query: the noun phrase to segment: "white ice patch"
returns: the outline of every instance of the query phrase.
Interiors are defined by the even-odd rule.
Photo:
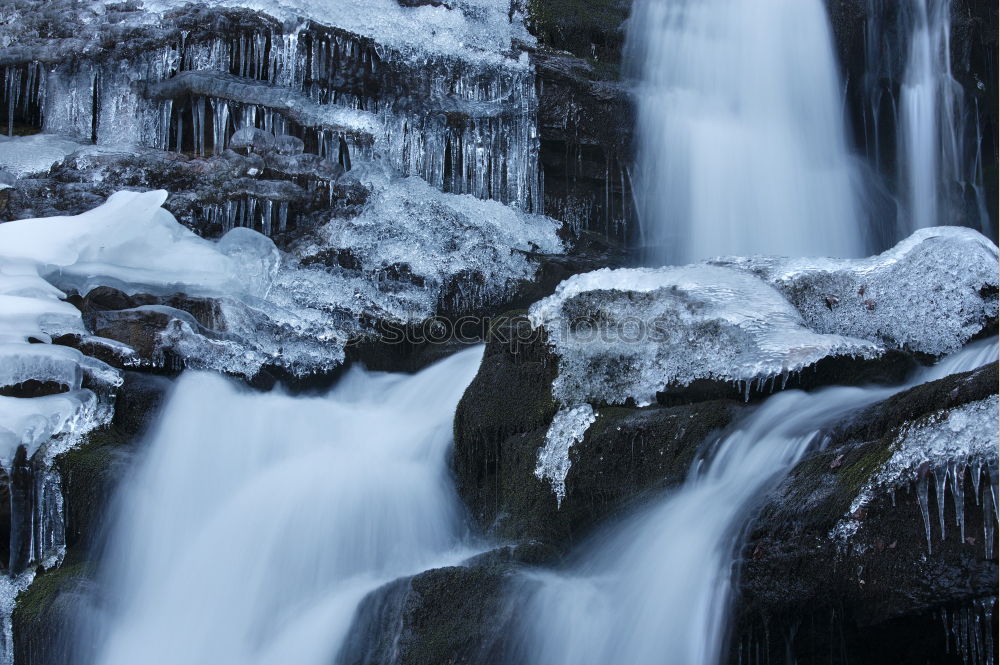
[[[561,501],[565,498],[566,490],[565,482],[570,466],[569,450],[573,445],[582,441],[587,430],[597,417],[590,404],[583,405],[558,411],[548,429],[543,447],[539,451],[535,474],[540,480],[549,480],[557,499],[557,506],[561,506]]]
[[[954,352],[981,329],[986,321],[997,316],[998,249],[990,240],[978,232],[964,227],[949,226],[921,229],[882,254],[865,259],[797,259],[762,257],[717,259],[714,263],[751,271],[769,281],[793,303],[809,326],[818,332],[846,335],[869,340],[886,346],[937,355]],[[980,294],[984,288],[992,291],[992,296]]]
[[[559,359],[559,374],[553,386],[555,396],[565,404],[594,402],[651,404],[665,386],[686,386],[699,379],[746,383],[787,376],[830,356],[878,357],[883,349],[873,342],[837,335],[815,333],[809,329],[797,311],[779,292],[756,276],[732,269],[706,265],[652,269],[604,269],[572,277],[560,284],[555,293],[532,306],[529,316],[533,326],[543,326]]]

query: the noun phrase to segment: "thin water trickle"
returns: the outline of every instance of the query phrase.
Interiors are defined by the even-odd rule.
[[[114,602],[103,635],[89,635],[85,651],[96,650],[98,665],[172,664],[241,665],[285,663],[330,665],[348,628],[357,604],[366,593],[392,579],[464,558],[463,523],[446,465],[455,405],[478,368],[482,350],[472,348],[412,376],[350,371],[326,397],[292,397],[284,394],[251,392],[215,375],[192,373],[181,377],[135,474],[127,480],[121,498],[121,515],[103,571]]]

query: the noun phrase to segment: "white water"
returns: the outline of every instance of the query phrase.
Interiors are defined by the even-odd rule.
[[[734,431],[718,442],[707,456],[695,463],[684,486],[630,519],[611,528],[582,553],[580,563],[567,573],[542,574],[541,588],[531,602],[524,618],[528,654],[535,665],[608,665],[615,662],[633,665],[715,665],[721,660],[735,557],[745,521],[764,492],[778,482],[820,436],[824,429],[854,411],[912,385],[997,360],[996,340],[976,344],[918,375],[909,385],[896,388],[831,387],[811,393],[788,391],[773,395]]]
[[[325,398],[253,393],[213,374],[191,373],[181,376],[135,476],[126,482],[120,522],[113,534],[114,549],[104,568],[115,603],[107,633],[98,645],[96,662],[102,665],[272,665],[276,663],[330,665],[362,596],[382,583],[435,566],[453,564],[468,554],[461,546],[462,519],[446,466],[455,406],[478,368],[482,350],[471,348],[413,376],[350,372]]]
[[[866,251],[853,182],[856,178],[844,136],[841,95],[827,16],[821,0],[637,0],[631,21],[627,55],[640,79],[638,123],[639,167],[637,182],[643,240],[652,263],[685,263],[719,255],[860,256]]]

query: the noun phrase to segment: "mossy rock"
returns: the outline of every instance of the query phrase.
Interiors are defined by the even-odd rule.
[[[83,444],[58,456],[53,463],[61,476],[65,509],[67,546],[88,548],[96,543],[105,526],[109,504],[120,479],[125,472],[135,450],[135,442],[147,433],[168,393],[172,382],[162,377],[126,371],[124,384],[118,390],[112,422],[109,426],[91,433]]]
[[[76,652],[75,631],[83,609],[81,602],[92,583],[93,569],[87,562],[73,562],[71,553],[62,567],[40,573],[28,588],[17,597],[12,617],[14,664],[19,665],[61,665],[80,661]]]

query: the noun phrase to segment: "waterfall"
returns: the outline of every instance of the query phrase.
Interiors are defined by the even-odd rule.
[[[921,373],[908,385],[895,388],[831,387],[814,392],[786,391],[772,396],[747,419],[694,463],[684,486],[624,522],[613,525],[581,554],[579,562],[567,572],[539,574],[541,584],[524,615],[526,661],[540,665],[605,665],[612,662],[633,665],[714,665],[721,662],[733,568],[743,526],[757,501],[789,471],[826,428],[856,410],[910,386],[996,361],[996,339],[975,344]]]
[[[978,91],[966,80],[965,88],[960,81],[963,75],[953,70],[952,19],[957,10],[951,0],[914,0],[910,2],[868,0],[866,11],[862,113],[868,157],[874,167],[893,184],[899,202],[893,233],[896,240],[919,228],[942,225],[968,225],[991,237],[996,232],[987,205],[986,184],[989,178],[988,117],[976,96],[987,88],[979,73],[962,62],[961,48],[956,49],[958,70],[974,81]]]
[[[963,156],[960,124],[964,115],[961,86],[952,76],[950,50],[951,14],[951,0],[920,0],[904,5],[903,16],[909,38],[909,49],[900,90],[900,119],[899,164],[904,204],[904,214],[899,235],[904,236],[916,229],[944,224],[960,223],[962,190],[967,183],[965,171],[968,167]],[[975,196],[982,198],[981,190]]]
[[[860,256],[866,250],[855,189],[855,169],[846,147],[840,88],[827,16],[821,0],[637,0],[630,24],[626,54],[638,77],[638,203],[643,239],[651,263],[685,263],[722,254],[758,254]]]
[[[359,600],[369,591],[392,579],[463,559],[461,511],[446,467],[454,411],[460,396],[478,369],[482,349],[467,349],[413,376],[350,371],[329,395],[317,398],[253,392],[215,375],[191,372],[181,377],[133,475],[125,483],[103,575],[113,599],[104,628],[89,636],[80,652],[95,652],[98,665],[171,664],[241,665],[283,663],[326,665],[332,662]]]

